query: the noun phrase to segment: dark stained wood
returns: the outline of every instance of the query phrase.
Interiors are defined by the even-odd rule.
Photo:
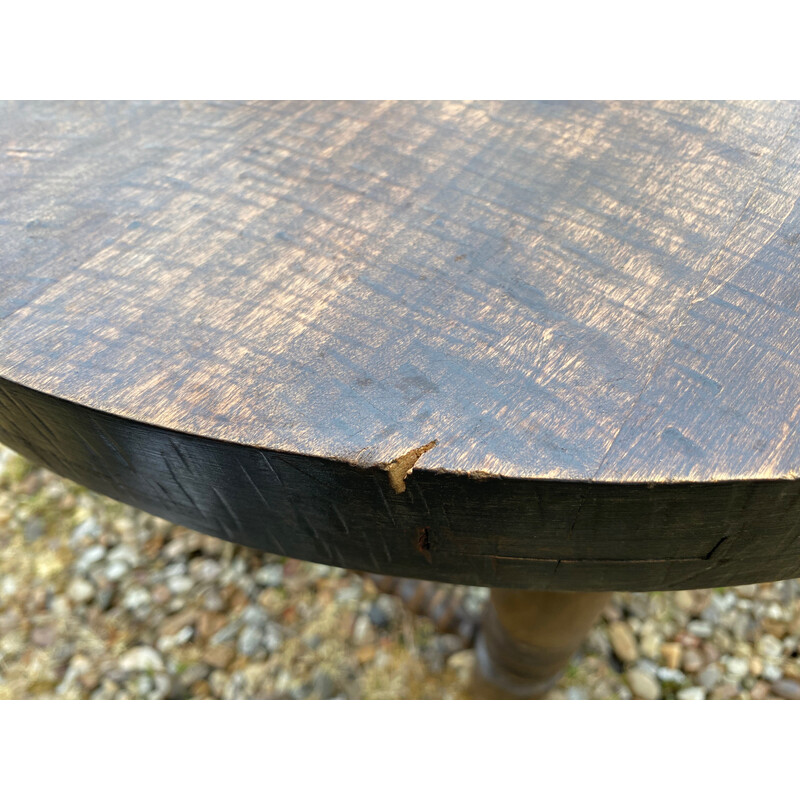
[[[796,434],[800,392],[800,141],[797,103],[480,103],[38,104],[4,106],[0,116],[0,435],[9,445],[94,488],[193,527],[279,553],[377,572],[496,586],[594,590],[674,588],[766,580],[800,575],[800,438]]]
[[[100,412],[0,379],[0,438],[14,449],[93,489],[199,531],[283,555],[372,572],[467,584],[550,590],[670,589],[757,582],[797,576],[800,562],[800,482],[792,480],[662,484],[620,484],[492,478],[479,480],[467,475],[415,469],[402,494],[393,491],[383,469],[358,467],[337,461],[271,451],[171,431]]]

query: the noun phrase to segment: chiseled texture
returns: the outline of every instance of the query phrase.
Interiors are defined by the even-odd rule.
[[[795,434],[800,403],[800,209],[800,145],[796,105],[785,103],[301,103],[259,104],[41,104],[4,106],[0,115],[0,377],[57,397],[178,432],[365,466],[384,465],[436,439],[415,465],[423,470],[610,483],[786,478],[800,474],[800,438]]]

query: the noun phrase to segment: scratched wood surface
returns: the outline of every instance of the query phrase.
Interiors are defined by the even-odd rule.
[[[9,104],[0,109],[0,439],[91,487],[193,527],[279,553],[380,572],[493,585],[563,589],[670,588],[775,579],[800,574],[800,437],[796,435],[800,393],[800,138],[797,103],[310,103],[258,104]]]

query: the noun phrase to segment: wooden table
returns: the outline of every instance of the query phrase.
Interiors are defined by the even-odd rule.
[[[610,590],[663,590],[775,580],[800,575],[800,267],[800,142],[796,103],[323,103],[261,104],[32,104],[3,106],[0,123],[0,439],[18,451],[91,488],[191,528],[274,553],[377,573],[496,587],[478,647],[483,678],[511,694],[537,695],[575,646]]]

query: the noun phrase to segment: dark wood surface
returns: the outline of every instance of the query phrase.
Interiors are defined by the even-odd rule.
[[[557,589],[674,588],[776,579],[800,574],[800,437],[796,434],[800,392],[800,143],[796,103],[475,103],[50,104],[4,105],[0,122],[0,439],[86,485],[192,527],[279,553],[379,572],[500,586]]]

